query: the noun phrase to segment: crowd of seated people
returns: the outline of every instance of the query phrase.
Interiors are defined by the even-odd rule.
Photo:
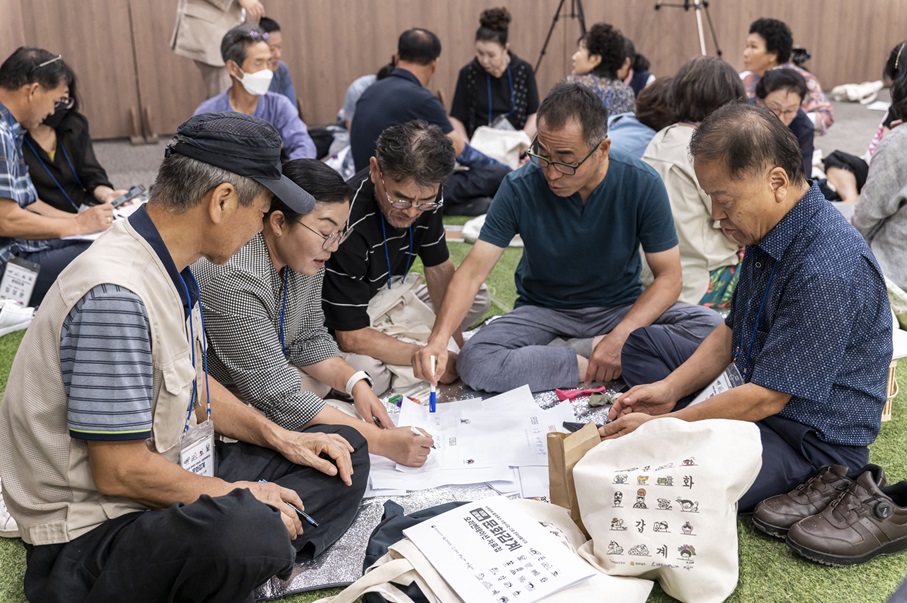
[[[38,307],[15,358],[0,408],[0,536],[23,538],[28,554],[24,591],[30,600],[116,600],[140,591],[150,600],[242,600],[264,581],[326,551],[353,523],[368,482],[370,452],[412,468],[424,465],[435,447],[431,434],[394,423],[381,396],[415,383],[461,383],[479,392],[504,392],[527,384],[533,392],[622,380],[631,388],[615,402],[602,438],[624,437],[655,416],[755,422],[762,438],[762,470],[740,504],[741,512],[803,483],[823,464],[861,470],[879,429],[893,332],[885,278],[907,289],[907,181],[905,177],[907,94],[906,41],[893,48],[884,69],[891,88],[890,120],[861,181],[852,225],[810,178],[813,138],[831,126],[834,115],[814,76],[789,62],[793,37],[786,23],[760,18],[749,28],[742,75],[720,58],[699,57],[656,79],[649,63],[613,25],[597,22],[578,41],[572,73],[541,95],[531,65],[511,51],[507,8],[482,11],[472,59],[460,70],[449,110],[428,88],[441,60],[441,39],[421,26],[401,32],[390,65],[351,84],[335,127],[348,131],[356,174],[347,180],[317,157],[283,53],[283,31],[256,0],[193,9],[181,2],[180,49],[186,49],[193,10],[222,12],[220,48],[194,54],[209,95],[170,140],[148,201],[127,218],[114,220],[111,202],[121,195],[97,161],[76,94],[76,77],[62,57],[38,48],[19,48],[0,65],[0,273],[17,260],[40,267],[28,304]],[[523,240],[515,309],[463,337],[491,306],[486,281],[516,235]],[[458,268],[447,246],[444,214],[486,214],[480,236]],[[515,170],[470,145],[480,127],[532,140]],[[689,402],[724,371],[737,370],[743,384],[694,406]],[[94,243],[69,238],[103,232]],[[147,565],[148,553],[173,562]]]

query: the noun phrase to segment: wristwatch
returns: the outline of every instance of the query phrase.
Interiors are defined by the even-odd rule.
[[[368,383],[369,387],[373,387],[374,383],[369,374],[365,371],[360,370],[352,375],[347,382],[345,388],[347,395],[353,397],[353,388],[359,381],[364,380]]]

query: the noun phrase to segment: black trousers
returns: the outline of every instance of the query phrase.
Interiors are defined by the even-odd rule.
[[[494,164],[461,171],[455,171],[444,184],[444,196],[445,200],[444,211],[445,215],[481,215],[487,212],[488,208],[504,177],[512,170],[508,167],[500,164]]]
[[[26,595],[30,602],[151,602],[252,601],[252,589],[275,575],[289,575],[295,561],[311,559],[324,551],[348,529],[357,513],[367,483],[369,464],[366,442],[356,430],[347,426],[321,425],[308,428],[303,432],[339,433],[353,445],[353,485],[349,488],[339,480],[307,467],[296,466],[274,451],[242,443],[217,443],[217,476],[228,481],[271,481],[298,492],[307,512],[320,523],[318,529],[303,523],[304,533],[292,542],[277,510],[256,500],[247,489],[237,489],[225,496],[214,498],[203,496],[191,505],[175,504],[164,510],[136,512],[112,519],[66,544],[35,546],[27,545]]]
[[[868,448],[864,446],[842,446],[822,442],[812,428],[792,420],[772,415],[754,424],[759,428],[762,447],[762,467],[754,482],[738,503],[739,513],[751,513],[760,501],[775,495],[785,493],[806,481],[823,466],[833,464],[844,465],[853,471],[862,468],[868,461]],[[673,335],[656,326],[636,329],[626,341],[621,356],[623,380],[630,386],[655,382],[664,378],[689,358],[698,347],[699,343]],[[692,395],[678,401],[675,410],[685,407],[695,397]]]

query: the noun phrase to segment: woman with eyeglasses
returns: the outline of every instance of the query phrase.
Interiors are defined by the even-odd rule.
[[[69,213],[78,213],[80,207],[111,202],[127,191],[114,189],[105,170],[99,163],[95,155],[89,131],[88,120],[80,113],[76,90],[76,79],[73,73],[67,98],[56,103],[54,112],[40,123],[29,127],[22,145],[23,154],[29,169],[29,175],[41,200],[56,208]]]
[[[324,163],[307,158],[284,163],[284,174],[312,194],[317,201],[312,213],[300,215],[275,198],[264,218],[264,229],[225,264],[219,266],[202,259],[193,268],[200,285],[205,326],[209,341],[208,360],[210,374],[278,425],[294,431],[312,423],[346,424],[354,427],[368,440],[370,451],[411,467],[423,465],[434,441],[428,436],[417,435],[408,427],[395,428],[382,402],[374,394],[368,374],[356,370],[340,357],[337,345],[324,326],[321,295],[325,263],[346,238],[351,190],[337,173]],[[325,403],[323,398],[332,390],[351,397],[361,420]]]

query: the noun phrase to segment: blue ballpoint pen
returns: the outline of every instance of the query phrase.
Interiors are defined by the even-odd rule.
[[[319,527],[319,523],[315,521],[312,517],[305,512],[300,509],[293,504],[287,501],[282,501],[289,506],[308,523],[314,527]],[[267,480],[261,478],[259,481],[261,483],[267,483]]]
[[[436,412],[437,395],[436,391],[436,387],[434,384],[430,384],[430,390],[429,409],[430,413]],[[435,372],[436,360],[434,356],[430,356],[430,369],[433,377]]]

